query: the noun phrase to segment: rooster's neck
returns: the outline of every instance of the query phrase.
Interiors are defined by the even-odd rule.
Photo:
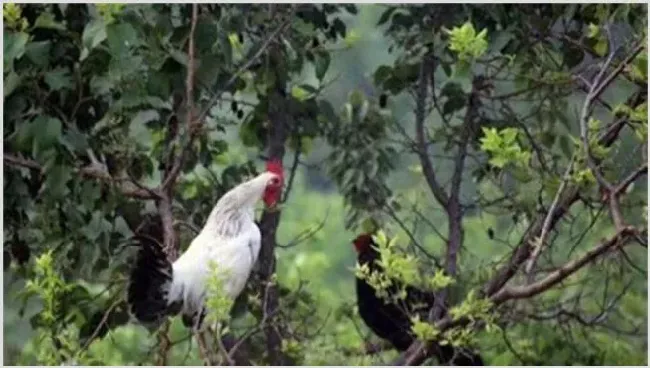
[[[228,206],[229,207],[215,207],[201,232],[208,232],[216,236],[229,238],[236,237],[244,231],[247,231],[250,224],[254,222],[254,206],[252,205],[237,208]]]

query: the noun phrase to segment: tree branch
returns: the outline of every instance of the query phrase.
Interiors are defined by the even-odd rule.
[[[194,37],[198,15],[198,4],[192,4],[192,14],[188,47],[188,62],[186,84],[186,107],[187,109],[186,122],[189,134],[188,141],[179,154],[174,158],[172,166],[170,170],[165,170],[164,178],[160,187],[160,198],[157,204],[163,227],[164,251],[169,261],[172,262],[176,260],[178,256],[178,235],[174,228],[174,221],[172,209],[173,197],[173,190],[181,170],[183,163],[195,137],[198,128],[193,119],[193,102],[195,51]],[[172,152],[169,146],[169,152]],[[172,144],[171,140],[168,144]]]
[[[641,176],[647,174],[648,168],[648,163],[646,162],[638,168],[627,177],[620,183],[618,184],[612,192],[611,195],[618,195],[623,192],[635,181]]]
[[[591,87],[584,102],[579,120],[580,131],[580,135],[585,153],[587,164],[600,186],[606,189],[608,192],[611,191],[611,185],[603,176],[599,168],[595,165],[591,150],[588,134],[589,133],[588,122],[591,115],[592,104],[595,99],[603,90],[600,83],[600,82],[605,72],[609,67],[616,53],[612,51],[606,61],[601,70],[592,82]],[[598,95],[596,93],[598,90]]]
[[[185,102],[187,111],[185,121],[189,135],[188,140],[174,160],[171,168],[166,174],[162,184],[161,189],[170,193],[179,175],[186,157],[199,130],[202,120],[198,119],[195,123],[193,113],[194,107],[193,100],[195,61],[195,47],[194,38],[198,16],[198,4],[192,4],[192,14],[189,38],[188,47],[188,61],[186,83],[185,87],[186,93],[186,97]]]
[[[107,182],[117,185],[120,192],[127,197],[147,200],[159,198],[159,194],[155,189],[151,189],[144,187],[140,187],[132,183],[130,179],[124,178],[117,179],[112,177],[105,169],[100,169],[94,165],[86,167],[73,169],[76,173],[84,177]],[[4,163],[11,166],[29,168],[44,173],[45,169],[36,161],[15,156],[5,153],[3,157]]]
[[[544,279],[539,281],[534,284],[521,287],[511,287],[506,289],[502,289],[492,294],[486,295],[494,304],[495,307],[504,302],[512,299],[527,298],[538,294],[546,290],[567,278],[587,264],[608,251],[616,247],[621,247],[627,244],[638,232],[634,227],[626,227],[609,239],[604,241],[581,257],[573,261],[567,263],[549,275]],[[424,343],[420,341],[416,341],[402,354],[393,363],[393,365],[420,365],[428,356],[433,346],[434,342]],[[462,318],[454,320],[451,316],[447,316],[436,323],[436,330],[443,332],[453,327],[469,325],[470,320],[466,318]],[[482,288],[485,290],[490,288],[489,284]]]
[[[532,271],[540,254],[545,244],[547,235],[551,227],[552,216],[560,202],[560,200],[564,193],[565,189],[571,178],[571,172],[572,174],[575,160],[575,154],[567,168],[563,176],[563,178],[548,212],[544,220],[539,237],[535,240],[531,239],[533,250],[525,269],[526,273],[532,276]]]
[[[301,152],[302,145],[300,140],[299,140],[295,151],[294,156],[293,162],[290,170],[289,179],[287,182],[287,185],[281,201],[283,204],[287,199],[291,191],[297,170],[298,165]]]
[[[613,193],[617,190],[607,180],[603,175],[600,169],[596,164],[592,154],[588,134],[589,133],[588,122],[593,102],[616,77],[622,72],[623,68],[631,62],[645,46],[645,43],[639,43],[631,54],[601,83],[601,80],[609,67],[615,55],[615,51],[611,52],[604,65],[592,83],[590,89],[584,102],[580,118],[580,133],[587,164],[596,179],[598,183],[605,192],[605,198],[609,203],[611,217],[616,229],[620,230],[625,227],[620,207],[619,195]]]
[[[482,78],[476,76],[472,82],[472,89],[467,100],[467,106],[465,116],[463,120],[461,135],[458,147],[458,151],[454,160],[454,169],[451,180],[450,191],[446,209],[447,210],[449,225],[449,236],[446,260],[446,271],[449,276],[455,277],[457,270],[457,255],[463,242],[462,213],[460,199],[461,186],[467,152],[468,145],[474,130],[473,123],[475,119],[475,114],[479,103],[477,94],[482,85]]]
[[[490,298],[494,303],[499,304],[511,299],[519,299],[531,297],[547,290],[568,277],[599,256],[605,253],[615,247],[621,247],[634,237],[638,232],[635,228],[627,226],[622,229],[609,239],[604,241],[600,244],[579,258],[568,262],[541,280],[529,285],[523,286],[513,286],[502,289]]]
[[[274,31],[270,33],[268,37],[262,42],[258,50],[243,64],[239,67],[217,92],[213,94],[212,98],[208,102],[204,109],[198,115],[198,121],[203,121],[211,108],[220,98],[222,93],[229,88],[236,81],[240,74],[249,69],[253,64],[267,49],[275,38],[279,36],[290,23],[292,17],[287,17]]]
[[[415,120],[417,152],[423,170],[423,174],[435,198],[442,206],[446,208],[449,200],[445,191],[438,181],[431,161],[428,155],[427,145],[424,128],[426,105],[428,90],[428,85],[432,71],[429,58],[425,57],[420,66],[416,104],[416,122]]]

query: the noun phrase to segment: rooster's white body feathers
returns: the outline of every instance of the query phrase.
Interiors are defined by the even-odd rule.
[[[261,232],[253,220],[245,223],[240,233],[234,237],[227,237],[208,231],[203,231],[194,239],[189,247],[177,261],[173,263],[173,280],[170,292],[170,303],[176,300],[183,299],[182,313],[190,315],[200,312],[206,295],[206,281],[213,267],[216,266],[218,274],[223,275],[223,291],[229,298],[234,299],[241,293],[257,260],[261,245]]]

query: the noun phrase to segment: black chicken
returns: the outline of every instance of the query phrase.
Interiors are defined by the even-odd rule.
[[[364,280],[356,277],[357,303],[359,312],[366,325],[378,336],[389,341],[398,351],[404,351],[416,340],[411,329],[411,320],[408,312],[421,315],[424,319],[427,313],[432,307],[434,303],[434,297],[433,293],[422,291],[410,285],[406,286],[407,297],[398,304],[390,303],[376,295],[375,289]],[[459,348],[448,345],[436,345],[435,354],[441,364],[467,366],[477,366],[484,365],[482,358],[477,354],[465,348]],[[383,272],[382,267],[375,261],[379,260],[380,255],[370,234],[361,234],[353,242],[358,255],[358,264],[367,265],[371,272]],[[394,286],[387,290],[389,297],[397,292],[396,287]]]

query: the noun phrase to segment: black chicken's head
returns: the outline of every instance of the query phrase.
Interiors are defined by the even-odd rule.
[[[367,233],[365,233],[358,236],[353,241],[354,246],[357,252],[358,253],[362,253],[370,249],[374,242],[371,235]]]

